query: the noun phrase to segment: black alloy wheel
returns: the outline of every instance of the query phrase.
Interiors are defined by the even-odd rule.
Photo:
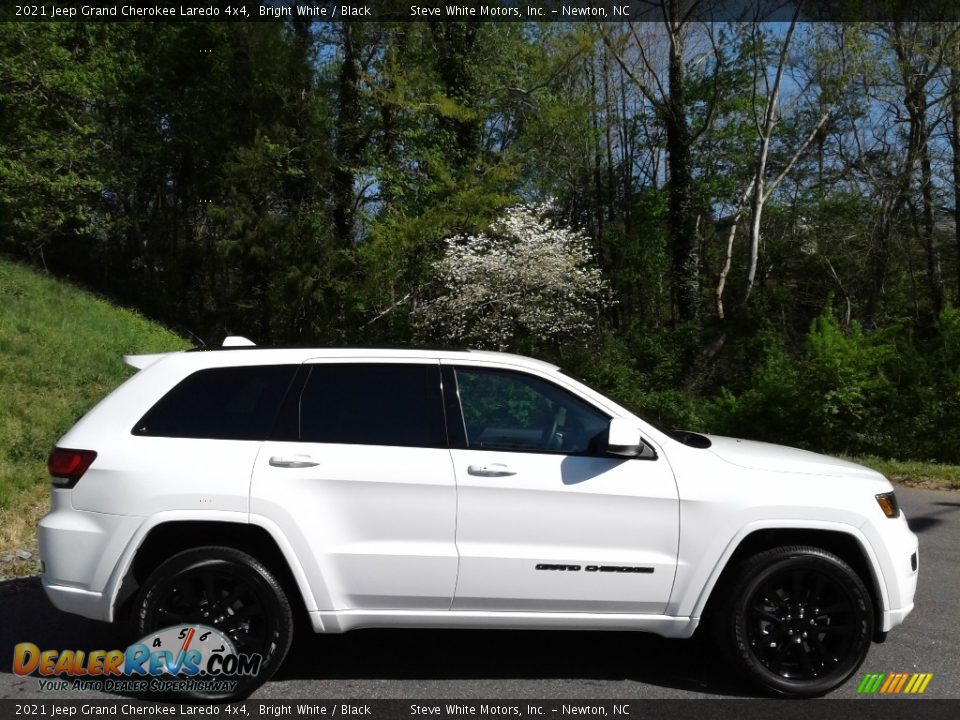
[[[840,558],[819,548],[794,546],[775,548],[756,555],[743,564],[732,589],[730,611],[727,615],[728,629],[735,657],[752,681],[773,694],[791,697],[810,697],[822,695],[844,683],[862,663],[870,646],[874,628],[873,608],[867,589],[855,571]]]
[[[270,678],[280,666],[292,642],[293,620],[290,604],[280,584],[266,567],[251,555],[232,548],[212,546],[192,549],[177,554],[160,565],[147,579],[141,588],[135,605],[134,630],[141,638],[165,628],[198,624],[214,628],[230,639],[237,653],[262,655],[259,671],[255,676],[242,677],[233,691],[228,693],[186,692],[179,696],[199,700],[235,700],[244,698]]]

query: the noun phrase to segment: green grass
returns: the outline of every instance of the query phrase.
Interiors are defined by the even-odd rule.
[[[60,435],[97,402],[133,373],[122,363],[122,355],[184,349],[188,343],[170,331],[129,310],[118,307],[72,285],[0,257],[0,555],[32,544],[36,520],[46,509],[48,480],[45,464],[47,453]]]
[[[948,465],[922,461],[903,461],[883,459],[875,456],[863,456],[849,459],[872,468],[882,473],[893,482],[925,487],[951,489],[960,489],[960,465]]]

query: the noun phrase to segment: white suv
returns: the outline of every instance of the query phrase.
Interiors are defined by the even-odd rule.
[[[141,637],[184,622],[212,626],[242,649],[263,656],[260,674],[232,694],[246,694],[276,671],[290,645],[296,615],[321,634],[373,627],[440,627],[640,630],[685,639],[708,619],[721,643],[750,678],[769,693],[808,697],[829,692],[855,673],[873,640],[880,641],[912,611],[919,547],[884,476],[862,466],[805,451],[761,443],[659,429],[545,362],[507,354],[467,351],[238,348],[126,357],[139,371],[71,428],[51,454],[52,510],[39,524],[44,588],[58,609],[101,620],[131,619]]]

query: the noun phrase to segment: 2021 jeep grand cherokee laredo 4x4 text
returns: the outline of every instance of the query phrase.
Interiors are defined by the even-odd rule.
[[[52,509],[39,526],[44,588],[61,610],[105,621],[131,618],[140,636],[180,622],[215,627],[242,649],[264,656],[260,674],[233,693],[246,694],[276,671],[292,640],[294,610],[302,610],[316,632],[337,633],[366,626],[643,630],[669,637],[690,637],[706,617],[745,673],[766,691],[789,696],[816,696],[837,687],[856,671],[871,644],[911,613],[917,577],[917,545],[886,478],[862,466],[804,451],[761,443],[661,430],[546,363],[518,356],[470,351],[235,348],[231,350],[127,357],[140,371],[95,407],[62,438],[51,455]]]

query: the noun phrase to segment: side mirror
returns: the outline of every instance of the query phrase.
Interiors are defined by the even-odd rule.
[[[612,454],[627,457],[636,457],[641,455],[646,448],[641,437],[639,429],[633,421],[623,418],[614,418],[610,421],[606,451]]]

